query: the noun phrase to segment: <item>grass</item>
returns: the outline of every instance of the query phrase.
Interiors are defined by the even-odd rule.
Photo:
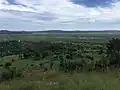
[[[40,71],[39,69],[35,70],[27,71],[27,70],[26,66],[28,65],[29,66],[32,64],[38,67],[40,63],[43,63],[47,61],[48,60],[36,60],[28,59],[20,60],[17,56],[13,55],[14,56],[7,56],[0,59],[0,64],[4,64],[3,65],[7,62],[12,62],[12,65],[13,66],[23,70],[23,67],[26,71],[24,71],[24,78],[16,79],[11,81],[7,81],[3,83],[0,84],[0,90],[120,90],[120,72],[118,71],[112,71],[104,73],[100,72],[91,72],[73,73],[65,73],[53,71],[49,71],[45,73]],[[99,34],[101,35],[96,37],[92,39],[85,38],[81,39],[75,39],[75,41],[73,37],[73,39],[66,38],[67,36],[63,38],[63,39],[51,36],[32,35],[22,35],[24,36],[18,35],[0,35],[0,41],[7,40],[22,40],[39,41],[51,41],[68,40],[72,42],[90,42],[83,45],[85,45],[89,47],[91,41],[91,47],[96,47],[92,45],[99,45],[100,41],[101,42],[103,43],[107,41],[106,37],[108,37],[108,36]],[[92,52],[84,53],[84,55],[93,55],[95,60],[99,60],[101,56],[96,53],[96,51]],[[96,36],[96,34],[92,35],[85,34],[87,35],[83,35],[85,37],[93,37],[94,35]],[[78,35],[79,36],[83,37],[82,36],[82,35]],[[110,38],[112,36],[110,35],[109,35]],[[99,44],[94,44],[94,43],[98,43]],[[14,62],[11,61],[14,59]],[[2,71],[1,67],[0,69],[1,69],[0,71]]]
[[[83,72],[85,73],[80,73],[68,74],[57,72],[51,71],[44,73],[37,71],[32,72],[34,73],[33,75],[22,78],[24,79],[19,80],[15,80],[7,82],[0,84],[0,90],[119,90],[120,88],[119,82],[120,84],[119,72],[114,72],[102,73],[93,72],[91,73]],[[117,75],[115,74],[117,73]]]
[[[16,34],[12,35],[0,35],[0,41],[16,40],[20,40],[25,41],[23,40],[34,41],[61,41],[62,40],[63,41],[65,40],[70,41],[68,40],[72,41],[70,40],[74,41],[75,38],[77,41],[86,42],[94,42],[94,43],[98,42],[99,39],[99,43],[102,43],[107,41],[107,38],[111,38],[112,36],[107,34],[103,35],[105,34],[99,34],[98,32],[97,36],[95,33],[95,35],[91,34],[89,35],[88,33],[84,34],[80,33],[82,34],[73,34],[75,35],[69,34],[64,34],[66,35],[62,34],[60,35],[54,34],[56,35],[52,34],[54,35],[33,35],[35,34],[27,35],[14,35]],[[115,36],[117,37],[116,34]],[[77,39],[76,37],[77,35]]]

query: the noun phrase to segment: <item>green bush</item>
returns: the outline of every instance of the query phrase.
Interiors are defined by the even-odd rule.
[[[6,62],[4,66],[5,68],[9,68],[12,64],[11,62]]]
[[[0,80],[1,82],[11,80],[18,77],[22,77],[23,75],[21,70],[20,72],[20,70],[15,68],[14,66],[13,68],[5,69],[1,72],[0,76]]]

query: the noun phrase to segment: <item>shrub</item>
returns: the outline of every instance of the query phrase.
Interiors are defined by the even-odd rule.
[[[44,65],[41,63],[39,64],[40,68],[43,68]]]
[[[16,60],[12,59],[11,61],[14,62]]]
[[[31,67],[35,65],[33,64],[30,65]]]
[[[6,69],[2,72],[0,76],[0,80],[1,82],[11,80],[18,77],[22,77],[23,76],[22,71],[19,70],[14,67],[12,68]]]
[[[6,81],[12,79],[13,79],[13,73],[11,71],[7,70],[6,70],[2,72],[0,80],[2,83],[2,81]]]
[[[8,68],[13,64],[9,62],[8,62],[6,63],[5,63],[4,67],[7,68]]]
[[[0,64],[0,67],[3,67],[3,64]]]
[[[44,69],[44,72],[48,71],[48,68],[46,66]]]

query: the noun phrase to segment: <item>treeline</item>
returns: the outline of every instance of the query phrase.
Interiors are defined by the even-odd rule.
[[[32,34],[32,32],[22,31],[12,31],[4,30],[0,30],[0,34]]]
[[[81,34],[82,33],[87,33],[85,34],[90,33],[114,33],[118,32],[119,34],[120,31],[118,30],[107,30],[103,31],[105,30],[101,31],[96,31],[92,30],[86,31],[82,30],[84,31],[79,30],[75,30],[71,31],[72,30],[67,31],[61,30],[53,30],[39,31],[23,31],[25,30],[21,31],[14,31],[4,30],[0,30],[0,34],[35,34],[33,33],[40,34],[44,33],[51,34],[58,34],[62,33],[60,34],[67,33],[65,34],[69,33],[74,34],[72,33],[77,33]]]

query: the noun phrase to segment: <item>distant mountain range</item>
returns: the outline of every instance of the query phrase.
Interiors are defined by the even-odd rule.
[[[73,31],[68,31],[58,30],[54,30],[40,31],[14,31],[4,30],[0,30],[0,34],[37,34],[38,32],[38,34],[42,33],[40,34],[45,33],[89,33],[93,32],[93,33],[97,32],[101,32],[105,33],[109,32],[107,33],[112,32],[120,32],[119,30],[103,30],[99,31],[101,30],[97,31],[90,30],[88,31],[77,31],[79,30]]]

